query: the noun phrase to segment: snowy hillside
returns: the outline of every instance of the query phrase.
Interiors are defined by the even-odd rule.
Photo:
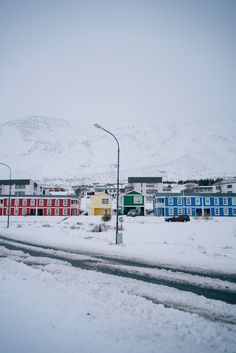
[[[157,176],[161,175],[165,178],[173,179],[213,176],[229,176],[236,175],[236,165],[235,161],[236,149],[236,123],[233,119],[226,123],[217,121],[208,121],[204,123],[193,122],[178,124],[165,122],[128,124],[123,127],[113,123],[103,127],[111,129],[120,141],[121,153],[121,179],[125,181],[128,176]],[[13,177],[31,177],[35,179],[52,178],[71,178],[75,180],[106,181],[112,181],[116,179],[116,166],[117,150],[115,142],[111,136],[87,123],[70,123],[65,120],[38,116],[31,116],[24,119],[20,119],[7,122],[0,122],[0,161],[7,163],[12,167]],[[1,168],[1,176],[5,178],[5,171]]]

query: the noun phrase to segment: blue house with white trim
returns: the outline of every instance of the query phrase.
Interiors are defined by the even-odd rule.
[[[165,217],[181,215],[187,215],[195,217],[236,217],[236,193],[229,194],[227,193],[186,193],[157,193],[153,195],[153,204],[154,214],[157,216],[165,216]]]

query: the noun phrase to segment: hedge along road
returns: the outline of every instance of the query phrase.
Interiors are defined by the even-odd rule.
[[[11,239],[0,235],[0,245],[9,250],[20,250],[33,257],[43,257],[60,260],[69,263],[73,266],[81,269],[92,270],[107,274],[114,275],[137,280],[144,282],[162,285],[197,294],[210,299],[220,300],[230,304],[236,304],[236,290],[228,287],[229,281],[235,289],[236,279],[236,275],[231,274],[200,272],[166,266],[151,264],[146,264],[143,262],[122,258],[107,256],[84,251],[71,251],[61,248],[38,245],[27,242]],[[221,288],[212,288],[211,279],[216,280],[220,280]],[[209,279],[209,285],[206,283]],[[188,283],[188,276],[190,279]],[[155,269],[157,272],[155,275]]]

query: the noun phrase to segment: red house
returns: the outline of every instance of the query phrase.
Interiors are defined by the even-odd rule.
[[[71,216],[78,216],[80,213],[80,200],[78,196],[70,195],[72,196],[46,195],[32,195],[30,196],[12,196],[10,203],[10,215],[13,216]],[[8,195],[0,196],[0,216],[6,216],[8,213],[8,197]]]

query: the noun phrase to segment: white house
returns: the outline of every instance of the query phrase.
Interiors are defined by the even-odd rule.
[[[234,178],[227,178],[221,181],[214,184],[215,191],[221,193],[236,193],[236,177],[232,177]]]
[[[163,192],[163,186],[162,177],[129,177],[128,180],[128,187],[127,191],[132,190],[133,190],[144,195],[146,203],[147,202],[151,202],[153,198],[153,194]]]
[[[19,196],[32,195],[42,195],[46,193],[44,189],[41,185],[34,181],[30,179],[12,179],[11,182],[11,195]],[[9,191],[9,187],[10,183],[9,179],[5,179],[7,180],[0,180],[0,195],[8,195]]]

